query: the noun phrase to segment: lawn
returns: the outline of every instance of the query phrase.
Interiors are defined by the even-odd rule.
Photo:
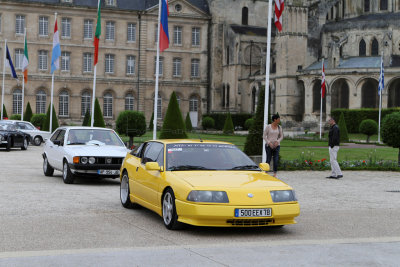
[[[280,154],[283,160],[306,159],[319,160],[324,158],[329,160],[329,153],[327,143],[327,141],[300,140],[284,139],[281,144],[281,152]],[[339,161],[348,160],[390,160],[397,161],[398,153],[398,149],[382,146],[375,149],[367,148],[347,148],[343,145],[339,149],[338,158]],[[189,138],[193,139],[214,140],[229,142],[234,144],[243,150],[246,139],[246,136],[238,135],[232,135],[196,133],[189,133]],[[148,132],[141,137],[137,137],[133,140],[136,145],[146,141],[151,140],[153,136],[153,132]],[[123,141],[128,141],[128,137],[123,137]],[[351,139],[358,136],[351,134]],[[360,134],[359,137],[364,136]]]

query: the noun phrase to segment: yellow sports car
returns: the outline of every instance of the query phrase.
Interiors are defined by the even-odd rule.
[[[300,214],[300,208],[293,189],[285,183],[265,172],[269,170],[269,164],[262,163],[258,166],[240,150],[235,146],[229,143],[213,141],[193,140],[155,140],[146,142],[126,156],[121,167],[121,175],[120,196],[122,205],[126,208],[133,208],[139,205],[152,210],[162,216],[165,226],[169,229],[178,229],[183,223],[200,226],[239,227],[262,226],[279,226],[296,223],[294,218]]]

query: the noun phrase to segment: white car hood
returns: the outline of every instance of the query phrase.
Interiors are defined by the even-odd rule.
[[[127,153],[129,150],[126,148],[121,146],[99,145],[68,145],[65,149],[66,153],[72,156],[85,156],[106,157],[125,157]]]

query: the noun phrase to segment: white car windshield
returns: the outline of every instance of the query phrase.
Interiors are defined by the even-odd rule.
[[[123,146],[124,146],[123,142],[120,139],[115,132],[109,130],[93,129],[71,129],[68,134],[67,145],[83,145],[87,144],[100,145]]]
[[[167,170],[172,171],[195,170],[260,170],[256,164],[245,154],[234,145],[224,144],[209,144],[199,143],[197,144],[168,144],[167,147],[166,160]]]

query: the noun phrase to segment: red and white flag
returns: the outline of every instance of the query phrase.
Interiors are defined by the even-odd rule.
[[[284,8],[284,0],[275,0],[275,24],[279,31],[279,32],[282,31],[282,15]]]
[[[323,63],[322,70],[322,75],[321,90],[321,97],[324,98],[325,96],[326,89],[325,76],[324,64]]]

